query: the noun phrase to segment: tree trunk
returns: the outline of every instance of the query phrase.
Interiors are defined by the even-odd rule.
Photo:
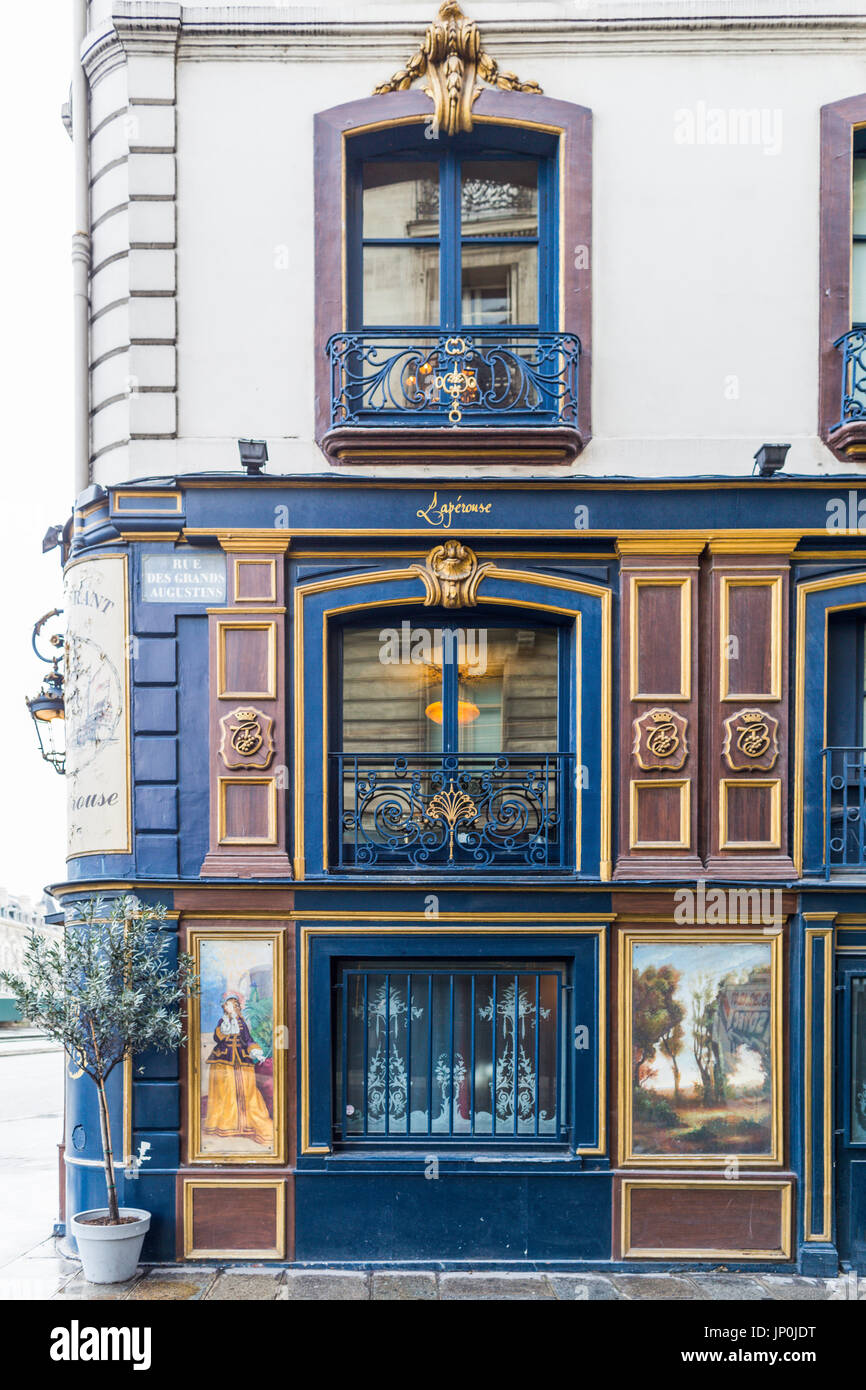
[[[104,1081],[100,1078],[97,1082],[99,1097],[100,1122],[107,1192],[109,1224],[120,1224],[115,1178],[109,1113]]]

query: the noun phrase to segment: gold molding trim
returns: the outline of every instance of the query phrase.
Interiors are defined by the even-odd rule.
[[[408,89],[416,79],[426,76],[429,84],[423,89],[433,102],[435,126],[449,136],[473,130],[472,107],[483,88],[477,84],[477,78],[500,89],[541,94],[542,88],[535,81],[523,82],[514,73],[500,70],[499,65],[482,49],[480,33],[475,22],[467,19],[459,5],[452,0],[445,0],[426,32],[422,45],[392,77],[373,89],[376,95]]]
[[[273,700],[277,698],[277,625],[275,621],[246,621],[240,619],[217,622],[217,699],[258,699]],[[267,660],[268,672],[266,688],[253,690],[232,690],[227,687],[226,678],[226,665],[225,634],[229,631],[265,631],[268,635],[268,651]]]
[[[782,575],[742,574],[721,575],[721,618],[719,631],[720,653],[720,684],[719,699],[723,702],[779,701],[782,697],[782,640],[781,623],[782,601]],[[731,692],[729,683],[731,660],[726,654],[726,645],[729,635],[729,592],[732,587],[755,588],[765,587],[771,589],[771,630],[770,689],[763,691],[743,691]]]
[[[719,779],[719,850],[742,850],[781,849],[781,796],[782,784],[779,778],[742,776]],[[771,839],[763,841],[736,841],[728,838],[728,791],[730,787],[740,788],[771,789]]]
[[[265,554],[251,554],[245,551],[240,553],[232,551],[233,579],[233,601],[235,605],[277,605],[277,589],[276,558]],[[270,590],[266,596],[245,597],[240,594],[239,576],[242,566],[254,566],[261,567],[267,565],[270,569]]]
[[[738,1189],[757,1190],[778,1190],[782,1198],[780,1209],[780,1241],[778,1249],[744,1251],[740,1249],[704,1249],[664,1247],[633,1247],[631,1241],[631,1197],[634,1189],[662,1189],[711,1188],[730,1191],[732,1184],[728,1179],[716,1180],[699,1178],[675,1180],[630,1177],[622,1179],[620,1207],[621,1225],[621,1259],[684,1259],[695,1260],[728,1258],[740,1260],[790,1259],[792,1248],[792,1183],[783,1179],[739,1179],[735,1185]]]
[[[769,1155],[737,1155],[740,1168],[781,1168],[783,1159],[783,1105],[782,962],[782,933],[767,935],[759,930],[705,926],[700,931],[645,928],[623,929],[619,934],[618,959],[619,998],[618,1003],[618,1102],[619,1106],[618,1149],[619,1166],[696,1169],[722,1167],[733,1155],[636,1155],[633,1145],[632,1060],[633,945],[640,944],[769,944],[771,966],[771,1142]]]
[[[221,775],[217,777],[218,791],[218,844],[228,846],[236,845],[251,846],[273,846],[277,844],[277,785],[275,777],[253,776],[225,776]],[[227,836],[226,831],[226,792],[229,786],[239,787],[250,786],[265,786],[268,790],[268,835],[264,837],[240,836]]]
[[[183,1178],[183,1238],[184,1258],[189,1259],[284,1259],[286,1251],[286,1181],[282,1178]],[[274,1190],[276,1195],[275,1225],[277,1240],[272,1248],[247,1249],[225,1249],[195,1248],[193,1240],[193,1195],[196,1190],[210,1187],[238,1190],[247,1190],[251,1188],[269,1188]]]
[[[691,632],[692,576],[667,574],[649,575],[642,570],[638,573],[630,572],[629,633],[629,679],[631,700],[674,701],[687,701],[691,699]],[[681,592],[680,631],[680,689],[674,692],[652,691],[643,691],[638,688],[639,619],[639,590],[644,587],[678,587]]]
[[[217,530],[216,535],[221,548],[228,553],[257,553],[284,554],[289,551],[291,544],[291,534],[283,528],[237,528],[230,530]],[[185,528],[185,534],[197,534],[214,535],[213,528]]]
[[[629,846],[630,850],[663,849],[689,849],[691,842],[691,779],[685,778],[654,777],[630,780],[629,834]],[[639,839],[639,811],[638,800],[640,791],[649,787],[656,789],[660,787],[679,789],[679,805],[680,837],[678,841],[645,840]]]
[[[806,927],[804,934],[805,955],[804,984],[804,1236],[805,1242],[828,1242],[832,1240],[833,1200],[833,1131],[832,1100],[834,972],[834,928],[832,922],[824,926]],[[814,994],[813,945],[815,941],[823,942],[824,965],[822,1082],[823,1086],[822,1129],[821,1140],[823,1179],[821,1231],[812,1233],[812,1149],[814,1133],[812,1111],[813,1016]],[[820,914],[803,914],[816,920]]]
[[[119,515],[151,515],[160,514],[169,516],[174,513],[181,514],[183,510],[182,503],[182,494],[180,490],[147,490],[117,488],[109,490],[109,510]],[[116,504],[127,499],[138,500],[173,500],[175,504],[174,508],[163,513],[155,513],[154,508],[133,506],[125,507]]]
[[[287,1161],[287,1087],[286,1048],[274,1048],[274,1078],[273,1107],[274,1144],[272,1153],[230,1154],[202,1150],[200,1089],[200,1044],[201,1034],[200,999],[194,999],[188,1011],[189,1038],[186,1045],[187,1099],[187,1139],[189,1163],[252,1166],[282,1165]],[[188,929],[188,951],[195,958],[197,974],[200,966],[201,946],[203,941],[267,941],[273,943],[274,1033],[284,1037],[287,1024],[284,931],[244,928],[242,932],[229,926],[221,930],[213,928],[200,930],[190,925]]]

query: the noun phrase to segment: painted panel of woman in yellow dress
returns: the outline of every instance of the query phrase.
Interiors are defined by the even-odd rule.
[[[208,1067],[207,1104],[203,1127],[204,1134],[225,1139],[247,1139],[269,1149],[273,1148],[274,1135],[272,1119],[257,1081],[256,1069],[265,1062],[264,1052],[254,1041],[244,1014],[244,998],[238,991],[228,991],[222,997],[222,1015],[214,1030],[214,1046],[206,1059]]]

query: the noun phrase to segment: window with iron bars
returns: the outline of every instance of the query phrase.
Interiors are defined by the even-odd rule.
[[[564,1031],[567,990],[565,965],[557,963],[410,964],[405,962],[344,965],[339,974],[340,1009],[336,1043],[336,1139],[345,1142],[417,1141],[535,1143],[564,1141],[567,1136]]]

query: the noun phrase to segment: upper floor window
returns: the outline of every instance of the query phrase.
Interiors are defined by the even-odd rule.
[[[459,330],[507,326],[531,332],[553,327],[556,272],[555,170],[550,149],[525,136],[499,137],[506,147],[483,145],[464,138],[446,142],[438,159],[430,159],[431,142],[423,141],[378,153],[358,153],[351,166],[349,215],[351,256],[349,325],[361,329],[423,326]]]

